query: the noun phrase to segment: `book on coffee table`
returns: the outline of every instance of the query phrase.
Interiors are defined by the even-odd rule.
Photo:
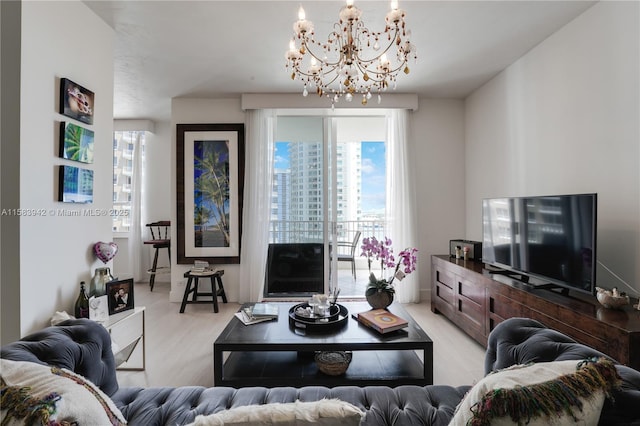
[[[251,310],[251,316],[255,318],[277,318],[278,316],[279,308],[277,304],[270,303],[264,302],[259,302],[254,304]]]
[[[389,333],[404,328],[408,326],[408,321],[384,309],[376,309],[368,311],[361,312],[356,315],[356,319],[361,323],[383,334]]]
[[[252,317],[250,308],[246,308],[239,311],[234,314],[244,325],[251,325],[267,321],[271,321],[275,318],[268,317],[260,318]]]

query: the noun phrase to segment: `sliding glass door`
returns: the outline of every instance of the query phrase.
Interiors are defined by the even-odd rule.
[[[351,117],[290,114],[278,116],[274,157],[274,172],[270,229],[270,242],[267,266],[266,296],[328,292],[335,287],[341,287],[342,295],[363,296],[366,283],[366,263],[359,259],[362,236],[367,235],[384,226],[385,178],[385,124],[383,116]]]

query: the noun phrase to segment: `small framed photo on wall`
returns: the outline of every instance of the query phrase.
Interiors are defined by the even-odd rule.
[[[70,166],[59,165],[58,201],[69,203],[93,203],[93,183],[94,175],[92,170]]]
[[[64,115],[72,118],[87,124],[93,124],[94,110],[94,93],[80,85],[66,78],[62,78],[60,84],[60,113]]]
[[[134,308],[134,283],[132,278],[128,279],[111,281],[106,284],[108,303],[108,307],[109,315],[117,314]]]

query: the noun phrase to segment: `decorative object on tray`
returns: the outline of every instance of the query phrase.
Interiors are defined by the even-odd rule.
[[[293,306],[289,310],[289,324],[297,330],[302,330],[314,332],[324,332],[338,329],[342,327],[347,323],[349,312],[343,305],[337,304],[330,305],[329,312],[325,315],[321,316],[317,315],[309,316],[309,312],[314,312],[310,308],[308,303],[302,303]]]
[[[413,248],[406,248],[399,253],[397,261],[393,254],[392,241],[386,237],[379,241],[374,237],[368,237],[363,239],[362,250],[361,256],[367,257],[369,273],[369,283],[365,292],[367,300],[373,309],[384,309],[392,303],[395,291],[394,282],[396,278],[400,281],[408,274],[416,270],[417,258],[417,249]],[[380,262],[380,279],[371,271],[371,266],[374,259]],[[386,268],[393,268],[393,273],[389,279],[384,277]]]
[[[612,290],[607,290],[596,286],[597,295],[597,299],[605,308],[612,309],[621,309],[626,305],[630,304],[630,297],[623,292],[619,292],[615,286]]]
[[[310,304],[301,304],[296,307],[294,313],[295,317],[300,320],[319,322],[317,323],[333,321],[337,318],[340,312],[340,308],[336,305],[327,305],[327,309],[318,309],[317,305],[312,307]]]
[[[375,309],[369,311],[361,312],[356,315],[356,319],[361,323],[383,334],[384,334],[399,330],[408,326],[408,321],[384,309]]]
[[[352,359],[352,351],[318,351],[314,357],[315,361],[318,368],[322,373],[333,376],[343,375],[347,370]]]
[[[314,294],[309,301],[307,310],[309,311],[307,313],[301,312],[301,315],[308,317],[315,317],[313,316],[323,317],[327,316],[330,306],[330,304],[328,296],[323,294]]]

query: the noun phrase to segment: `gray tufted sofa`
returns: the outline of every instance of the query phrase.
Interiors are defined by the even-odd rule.
[[[448,425],[455,408],[470,386],[455,387],[442,385],[389,387],[379,386],[360,387],[346,386],[331,388],[313,386],[298,388],[287,387],[277,388],[254,387],[237,389],[226,387],[197,387],[119,388],[117,381],[109,334],[103,327],[89,320],[71,320],[54,327],[49,327],[3,347],[0,352],[1,358],[54,365],[72,370],[92,381],[111,397],[131,425],[180,425],[190,423],[200,414],[209,414],[237,406],[278,402],[315,401],[324,398],[336,398],[352,403],[366,412],[362,425]],[[486,373],[520,363],[586,358],[603,355],[531,319],[515,318],[502,322],[490,335],[485,363]],[[618,371],[623,380],[621,389],[615,392],[615,402],[607,402],[600,419],[600,425],[640,425],[640,372],[618,365]]]

